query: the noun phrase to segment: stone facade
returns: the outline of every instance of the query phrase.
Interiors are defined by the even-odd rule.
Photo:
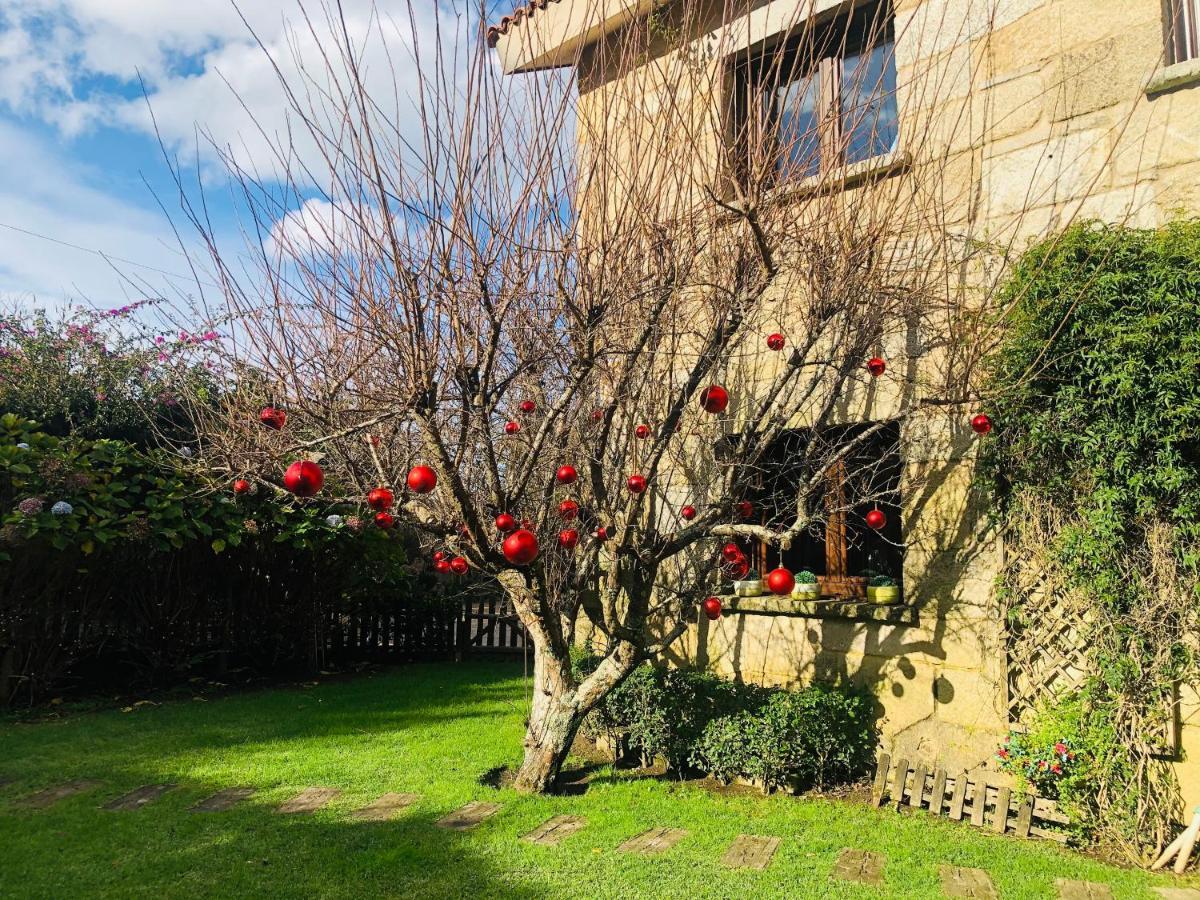
[[[900,153],[913,122],[926,134],[943,134],[937,149],[949,226],[1016,248],[1081,216],[1148,227],[1200,210],[1200,66],[1195,61],[1166,65],[1162,0],[894,0]],[[907,490],[902,487],[906,551],[904,570],[906,600],[919,610],[915,625],[801,615],[735,614],[696,625],[672,651],[678,660],[704,663],[720,673],[769,684],[796,684],[815,677],[847,677],[869,687],[878,699],[882,742],[900,755],[957,769],[985,766],[1009,727],[1005,638],[993,587],[1003,556],[1003,545],[988,523],[987,501],[972,484],[972,443],[968,430],[933,417],[908,423],[903,436]],[[649,111],[669,102],[688,107],[699,120],[717,100],[703,94],[679,97],[661,65],[619,74],[587,65],[586,43],[609,40],[615,29],[654,4],[604,0],[601,21],[582,13],[588,0],[549,2],[493,38],[508,71],[578,63],[583,97],[579,140],[587,147],[588,111],[611,122],[618,82],[634,79]],[[720,54],[746,47],[805,17],[831,15],[853,4],[831,0],[760,0],[744,19],[721,26]],[[1200,802],[1200,698],[1182,697],[1178,771],[1187,809]],[[699,141],[694,165],[718,174],[723,164],[721,132],[715,127],[707,141]],[[849,405],[865,418],[886,414],[887,398],[864,398]],[[915,91],[916,73],[938,73],[937,95]],[[697,46],[713,37],[697,32]]]

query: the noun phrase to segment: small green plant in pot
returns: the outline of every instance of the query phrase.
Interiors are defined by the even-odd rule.
[[[795,584],[792,594],[793,598],[799,600],[817,600],[821,594],[817,576],[809,570],[802,570],[795,575]]]
[[[736,596],[743,597],[748,597],[757,596],[763,593],[763,584],[757,570],[750,569],[743,579],[733,581],[734,592]]]
[[[900,589],[895,579],[885,575],[880,575],[872,578],[867,588],[867,597],[870,602],[884,604],[897,603],[900,599]]]

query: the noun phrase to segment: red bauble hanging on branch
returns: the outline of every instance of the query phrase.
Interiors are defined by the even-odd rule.
[[[871,528],[877,531],[881,530],[887,525],[887,519],[886,515],[882,510],[876,509],[872,509],[866,514],[865,519],[866,524]]]
[[[506,559],[513,565],[528,565],[538,556],[539,546],[536,536],[530,531],[522,528],[509,535],[502,544],[502,551]]]
[[[567,550],[574,549],[577,545],[579,541],[579,533],[574,529],[565,529],[560,532],[558,537],[559,543],[562,548]]]
[[[680,514],[683,519],[687,521],[693,520],[697,514],[697,511],[695,507],[691,505],[686,505],[681,509]]]
[[[322,489],[324,481],[324,476],[322,470],[316,463],[309,461],[296,461],[289,466],[284,475],[284,487],[290,492],[300,497],[312,497]]]
[[[446,559],[447,555],[445,551],[436,551],[433,555],[434,562],[438,562]]]
[[[722,386],[714,385],[705,389],[699,396],[699,403],[706,412],[717,414],[724,412],[728,405],[729,397],[728,392]]]
[[[559,514],[565,520],[569,521],[575,519],[579,511],[579,505],[573,500],[568,499],[561,502],[559,506]]]
[[[384,511],[391,508],[394,503],[394,495],[392,491],[383,487],[378,487],[368,492],[367,497],[367,505],[372,509],[378,511]]]
[[[724,545],[721,552],[723,559],[727,562],[732,563],[742,559],[744,555],[742,549],[735,543],[731,542]]]
[[[886,371],[886,363],[881,357],[873,357],[867,361],[867,371],[874,377],[878,377]]]
[[[467,560],[459,555],[450,560],[449,565],[452,572],[458,575],[465,575],[469,570],[469,564]]]
[[[635,430],[635,436],[639,439],[645,439],[651,436],[651,427],[645,424],[639,424]]]
[[[722,607],[720,599],[714,596],[710,596],[703,601],[702,606],[704,613],[708,619],[714,621],[722,617]]]
[[[526,414],[530,414],[536,411],[537,407],[536,403],[531,400],[525,400],[520,405],[520,410]]]
[[[746,578],[750,570],[750,565],[748,560],[743,557],[738,560],[729,564],[728,569],[728,573],[733,580],[741,580]]]
[[[284,426],[286,422],[286,413],[280,409],[268,406],[262,409],[260,413],[260,420],[261,424],[273,430],[281,430]]]
[[[598,526],[595,530],[595,538],[602,543],[608,540],[610,536],[608,527],[602,526]]]
[[[381,511],[375,515],[374,520],[376,526],[383,530],[390,530],[394,524],[394,517],[389,513],[385,511]]]
[[[743,519],[750,519],[754,514],[754,505],[749,501],[743,500],[736,504],[736,511],[739,517]]]
[[[779,567],[767,574],[767,587],[773,593],[780,596],[790,595],[795,587],[795,579],[793,573],[785,567]]]
[[[513,531],[518,526],[515,519],[510,513],[499,513],[494,520],[495,527],[501,532],[506,533]]]
[[[449,574],[451,571],[451,562],[443,558],[435,561],[434,567],[437,572],[441,574]]]
[[[627,481],[627,488],[631,493],[640,495],[647,489],[647,480],[644,475],[634,474],[629,477]]]
[[[246,495],[251,489],[251,483],[245,479],[235,479],[232,485],[233,492],[237,495]]]
[[[561,484],[567,485],[575,483],[578,477],[578,473],[574,467],[570,465],[564,465],[559,467],[556,473],[556,479]]]
[[[971,426],[974,432],[981,435],[985,435],[992,431],[993,427],[992,420],[986,414],[980,413],[973,417],[971,421]]]
[[[783,334],[779,333],[773,333],[767,337],[766,342],[769,349],[773,351],[781,351],[785,345],[785,338]]]
[[[412,467],[407,476],[407,484],[410,490],[419,494],[425,494],[431,492],[437,485],[437,476],[433,469],[423,465]]]
[[[519,422],[513,421],[507,421],[504,427],[505,434],[510,435],[514,435],[520,432],[521,426]]]

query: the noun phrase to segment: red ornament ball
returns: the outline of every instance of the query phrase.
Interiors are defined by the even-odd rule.
[[[872,509],[866,514],[865,519],[866,524],[871,528],[878,531],[883,529],[887,523],[887,519],[886,515],[882,510],[876,509]]]
[[[729,400],[728,392],[722,386],[714,385],[707,388],[700,394],[699,403],[706,412],[717,414],[723,412],[727,408]]]
[[[445,559],[437,559],[435,563],[434,567],[437,572],[443,574],[447,574],[451,572],[451,562]]]
[[[506,435],[514,435],[520,432],[521,428],[520,423],[515,421],[508,421],[503,428]]]
[[[455,556],[449,563],[450,570],[458,575],[465,575],[469,570],[469,565],[467,560],[460,556]]]
[[[735,580],[742,580],[749,574],[750,568],[749,562],[744,557],[730,564],[728,570],[731,577]]]
[[[790,595],[795,586],[795,579],[793,573],[785,567],[779,567],[767,574],[767,586],[770,591],[775,594],[781,596]]]
[[[754,507],[752,503],[744,500],[736,504],[736,511],[740,518],[745,519],[751,518],[754,514]]]
[[[284,426],[286,422],[286,414],[283,410],[268,406],[262,409],[260,413],[260,420],[261,424],[273,430],[281,430]]]
[[[447,555],[444,551],[437,551],[433,554],[433,558],[435,562],[439,562],[445,560]]]
[[[299,497],[311,497],[318,493],[323,486],[324,478],[322,470],[316,463],[309,461],[296,461],[289,466],[284,475],[284,487],[289,491]]]
[[[388,530],[392,528],[394,524],[394,517],[389,513],[385,511],[381,511],[376,514],[374,518],[375,525],[381,529]]]
[[[502,551],[505,557],[512,565],[528,565],[537,557],[539,550],[537,538],[532,532],[522,528],[509,535],[502,544]]]
[[[773,351],[777,351],[782,350],[785,345],[785,337],[780,333],[773,333],[767,337],[766,342],[769,349]]]
[[[724,545],[721,552],[722,558],[727,562],[733,563],[743,558],[744,555],[742,549],[735,543],[731,542]]]
[[[572,484],[578,479],[578,474],[575,468],[570,465],[564,465],[559,467],[556,473],[556,479],[561,484]]]
[[[251,489],[251,483],[245,479],[236,479],[232,485],[233,492],[237,495],[243,495],[248,493]]]
[[[695,507],[690,505],[686,505],[681,509],[680,514],[683,519],[690,522],[697,515],[697,511]]]
[[[603,542],[607,541],[610,536],[608,528],[604,526],[598,526],[595,530],[595,536],[598,541]]]
[[[635,430],[635,436],[639,439],[647,439],[651,434],[651,430],[649,426],[645,424],[639,424]]]
[[[703,601],[702,605],[704,613],[708,619],[714,621],[722,617],[722,607],[720,599],[714,596],[710,596]]]
[[[536,411],[537,407],[536,403],[531,400],[525,400],[520,405],[520,410],[526,414],[530,414]]]
[[[513,531],[518,526],[515,519],[510,513],[499,513],[494,520],[495,527],[501,532],[506,533]]]
[[[383,487],[378,487],[368,492],[367,497],[367,504],[372,510],[383,511],[391,508],[394,503],[394,495],[392,491]]]
[[[886,369],[886,363],[881,357],[873,357],[867,361],[866,367],[868,371],[873,377],[877,377],[883,374]]]
[[[573,529],[567,529],[560,531],[558,539],[561,547],[568,550],[575,548],[579,541],[579,532]]]
[[[425,494],[431,492],[437,485],[437,476],[433,469],[423,465],[412,467],[407,476],[407,484],[410,490],[419,494]]]
[[[984,435],[988,434],[993,428],[992,420],[986,414],[980,413],[973,417],[971,421],[971,427],[977,434]]]
[[[646,490],[647,484],[647,480],[644,475],[634,474],[629,477],[627,481],[627,487],[630,492],[634,494],[641,494]]]
[[[561,502],[559,506],[559,513],[562,518],[568,521],[575,519],[579,511],[579,505],[573,500],[568,499]]]

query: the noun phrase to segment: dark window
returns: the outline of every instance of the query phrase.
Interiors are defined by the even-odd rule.
[[[754,500],[757,517],[764,523],[783,527],[794,521],[798,490],[812,480],[817,486],[808,504],[819,519],[786,551],[756,543],[744,546],[762,575],[781,564],[795,572],[807,569],[819,575],[824,595],[854,599],[864,595],[867,577],[886,574],[901,583],[903,558],[900,483],[899,425],[891,423],[871,434],[843,458],[829,464],[840,448],[863,434],[869,424],[829,428],[817,434],[808,428],[787,432],[764,454],[750,499]],[[876,508],[886,515],[886,526],[877,532],[866,524],[867,513]],[[821,466],[820,477],[813,479],[812,466]]]
[[[733,129],[737,160],[743,176],[766,175],[781,179],[803,177],[888,153],[895,148],[898,133],[894,41],[890,3],[872,3],[821,26],[802,25],[795,34],[749,58],[736,61],[733,72]]]
[[[1200,57],[1200,0],[1166,0],[1167,19],[1166,24],[1167,48],[1168,63],[1177,63]]]

